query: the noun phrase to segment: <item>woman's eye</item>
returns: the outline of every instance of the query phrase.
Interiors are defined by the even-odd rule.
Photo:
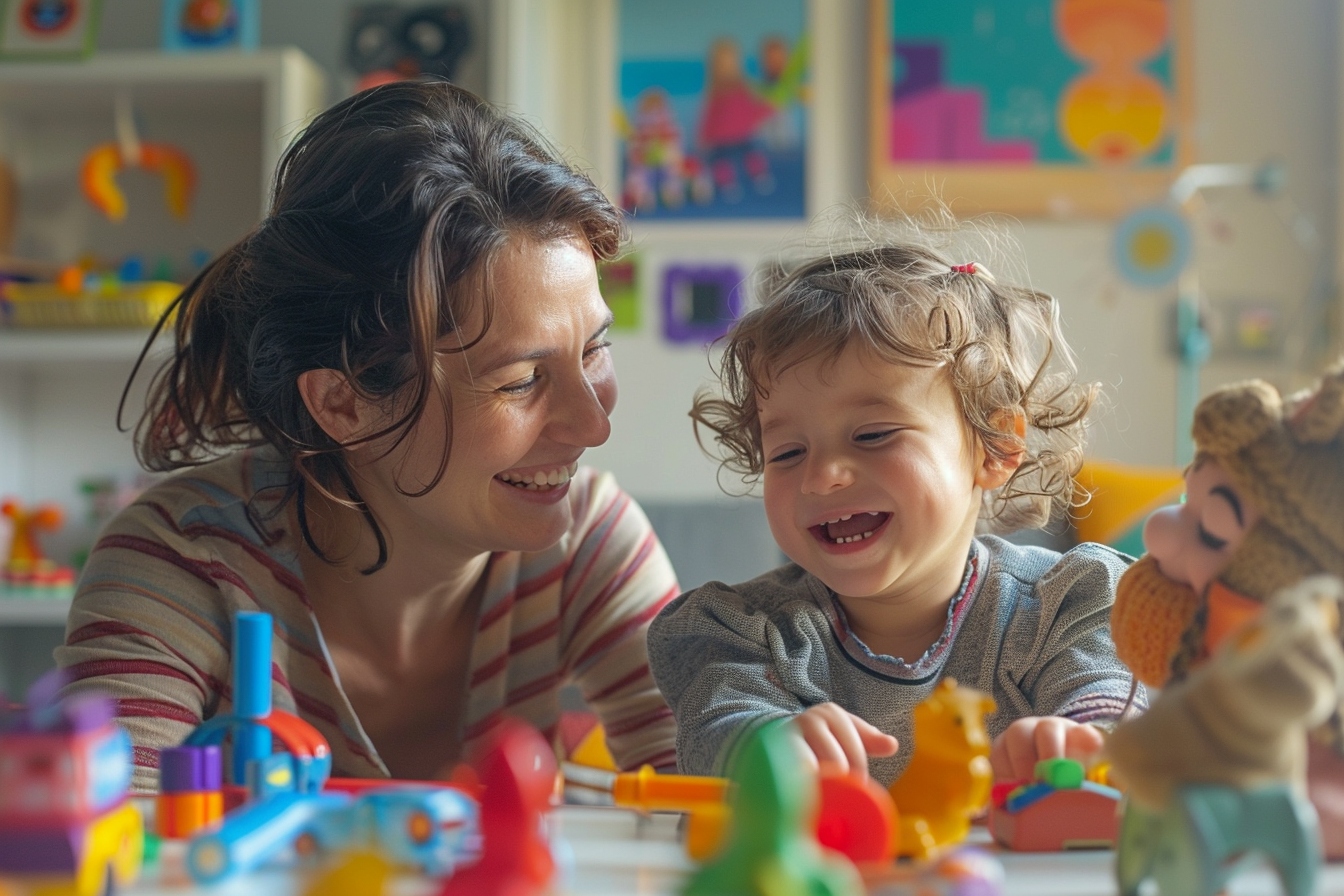
[[[1202,545],[1214,551],[1219,551],[1226,547],[1228,543],[1226,539],[1220,538],[1214,535],[1207,530],[1202,523],[1197,523],[1197,537]]]
[[[511,394],[523,394],[533,388],[540,378],[534,374],[534,375],[525,380],[516,383],[501,387],[499,391]]]
[[[894,428],[880,431],[862,433],[856,436],[856,441],[863,442],[875,442],[880,441],[885,438],[898,431]]]
[[[585,349],[584,353],[584,357],[587,358],[595,356],[604,350],[610,347],[612,343],[609,341],[604,340]]]
[[[788,449],[773,456],[769,459],[768,463],[776,463],[794,459],[802,455],[802,449]]]

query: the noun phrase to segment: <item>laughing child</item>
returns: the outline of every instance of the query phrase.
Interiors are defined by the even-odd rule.
[[[768,283],[762,304],[741,318],[729,335],[721,367],[722,395],[698,394],[690,416],[721,446],[725,466],[763,484],[765,512],[774,537],[792,563],[736,586],[712,582],[678,597],[652,623],[647,641],[654,676],[677,716],[679,769],[686,774],[720,774],[742,734],[768,719],[791,718],[820,766],[892,782],[908,762],[913,710],[947,676],[992,696],[998,709],[987,718],[996,778],[1029,778],[1036,760],[1060,755],[1086,760],[1100,748],[1103,728],[1123,713],[1132,678],[1116,657],[1109,631],[1109,610],[1127,557],[1101,545],[1082,544],[1065,553],[1020,546],[984,532],[1037,527],[1069,503],[1095,388],[1079,385],[1052,298],[1031,289],[1000,284],[978,263],[955,263],[922,244],[894,244],[821,255]]]

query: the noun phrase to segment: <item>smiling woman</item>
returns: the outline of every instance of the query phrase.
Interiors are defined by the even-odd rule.
[[[671,765],[674,724],[648,673],[644,635],[649,620],[679,590],[667,558],[640,509],[605,475],[579,465],[582,453],[608,439],[617,386],[605,336],[612,317],[597,288],[596,262],[614,255],[623,235],[620,215],[588,178],[570,168],[528,127],[445,82],[400,82],[359,93],[318,117],[281,159],[270,216],[187,286],[176,307],[176,352],[157,376],[137,436],[142,461],[153,470],[177,470],[111,522],[88,560],[57,660],[73,674],[71,689],[112,692],[136,744],[137,788],[153,789],[159,749],[176,744],[200,721],[231,710],[229,638],[236,610],[265,610],[275,619],[273,704],[313,723],[330,742],[337,775],[421,778],[441,773],[506,712],[554,732],[561,686],[575,682],[606,726],[611,750],[622,766]]]

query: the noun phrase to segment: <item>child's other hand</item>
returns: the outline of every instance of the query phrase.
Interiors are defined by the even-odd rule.
[[[1033,778],[1035,765],[1039,760],[1062,757],[1085,761],[1093,757],[1103,746],[1103,734],[1093,726],[1058,717],[1026,717],[1015,721],[993,741],[990,758],[995,779],[1002,781],[1029,780]]]
[[[894,755],[898,748],[897,738],[881,731],[863,719],[845,710],[836,704],[829,702],[811,706],[793,720],[819,770],[828,774],[855,774],[864,779],[868,775],[867,760],[869,755],[881,757]]]

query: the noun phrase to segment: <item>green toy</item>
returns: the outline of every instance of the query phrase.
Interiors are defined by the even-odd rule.
[[[749,735],[736,754],[730,771],[732,819],[725,849],[689,879],[682,896],[858,896],[865,891],[855,866],[837,854],[824,852],[816,841],[812,821],[818,798],[817,776],[798,773],[803,759],[784,719],[760,726]]]

